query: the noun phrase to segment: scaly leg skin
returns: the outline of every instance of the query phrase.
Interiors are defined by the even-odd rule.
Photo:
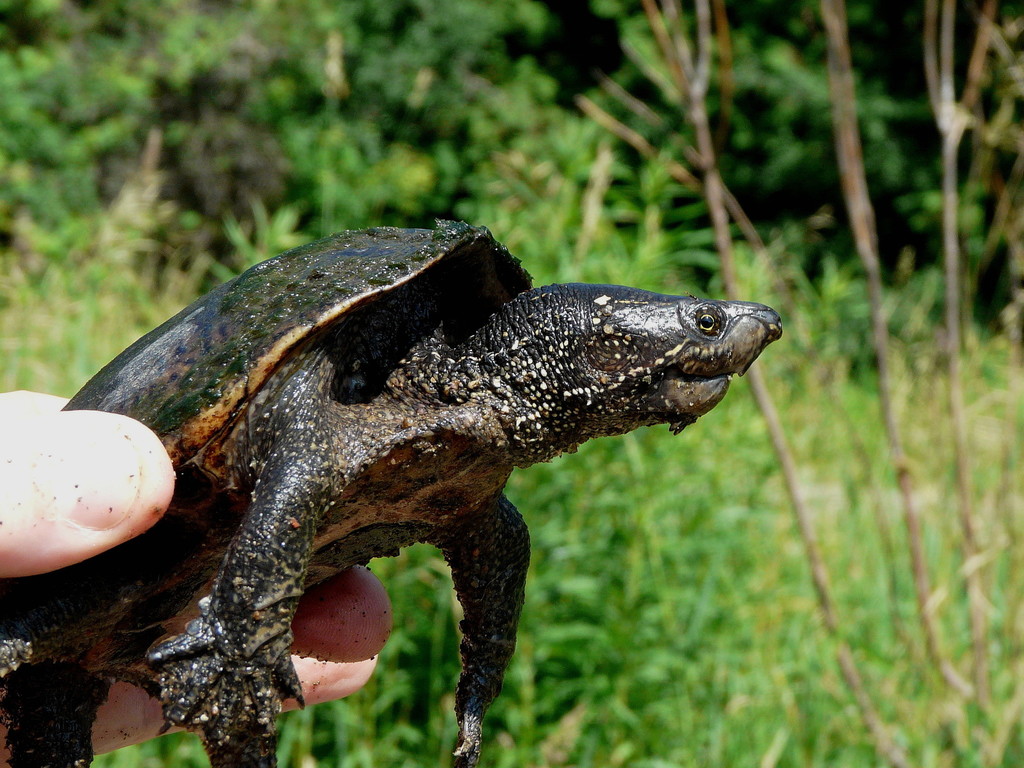
[[[298,458],[283,445],[266,465],[244,522],[223,561],[209,597],[200,602],[201,615],[190,624],[186,632],[159,645],[150,652],[150,663],[160,672],[161,698],[167,726],[179,725],[201,734],[213,768],[270,768],[276,765],[276,720],[283,699],[293,698],[302,703],[300,685],[290,659],[291,623],[299,598],[313,533],[322,510],[329,501],[329,467],[309,467],[310,458]]]
[[[517,625],[523,601],[530,550],[528,530],[517,509],[502,495],[493,506],[491,514],[474,517],[468,529],[462,529],[439,545],[451,567],[457,595],[464,610],[461,651],[463,667],[456,693],[456,712],[459,728],[459,738],[455,753],[454,768],[475,768],[480,756],[483,716],[501,689],[504,674],[515,647]]]
[[[92,728],[97,709],[107,697],[109,682],[90,674],[76,664],[60,662],[42,662],[23,666],[5,678],[4,719],[9,728],[7,737],[11,768],[84,768],[92,762]]]

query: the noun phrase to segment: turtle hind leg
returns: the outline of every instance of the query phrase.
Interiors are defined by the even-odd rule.
[[[42,662],[20,666],[4,679],[3,717],[8,729],[7,739],[11,768],[40,768],[44,766],[83,768],[93,762],[92,729],[98,707],[105,701],[109,687],[109,681],[91,674],[76,664],[63,662]]]

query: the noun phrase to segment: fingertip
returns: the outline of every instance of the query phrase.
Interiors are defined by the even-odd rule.
[[[342,572],[333,578],[306,591],[301,601],[292,627],[294,635],[293,650],[298,654],[336,662],[352,662],[366,660],[378,654],[390,635],[394,623],[390,601],[384,586],[368,568],[357,566]]]
[[[7,419],[0,445],[0,539],[0,576],[33,575],[79,562],[143,532],[161,516],[173,495],[174,471],[159,439],[144,425],[125,416],[93,411],[67,411]]]
[[[93,729],[93,747],[96,754],[106,753],[122,747],[143,742],[161,734],[164,723],[160,701],[151,697],[142,689],[124,682],[116,682],[111,685],[107,700],[99,707]]]
[[[140,531],[148,528],[160,517],[170,504],[174,491],[176,476],[173,465],[159,437],[145,425],[131,418],[115,414],[82,411],[78,412],[64,412],[69,415],[76,413],[100,415],[109,422],[107,441],[112,444],[122,441],[129,446],[119,476],[114,469],[114,481],[118,480],[125,472],[132,473],[133,466],[138,467],[134,478],[129,478],[128,487],[134,489],[134,499],[128,504],[129,514],[141,523]],[[126,532],[126,537],[134,536],[136,532]]]
[[[309,706],[349,696],[364,687],[372,675],[377,664],[377,656],[356,662],[339,663],[295,656],[292,659],[301,682],[305,704]],[[289,710],[297,708],[297,702],[289,700],[285,702],[284,709]]]

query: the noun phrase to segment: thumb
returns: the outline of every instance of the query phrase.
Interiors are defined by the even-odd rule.
[[[160,517],[170,501],[174,483],[174,470],[158,438],[146,426],[125,416],[93,411],[58,411],[61,400],[31,393],[0,394],[0,577],[26,576],[51,571],[91,557],[146,530]]]

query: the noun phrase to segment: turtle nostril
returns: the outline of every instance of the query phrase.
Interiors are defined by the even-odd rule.
[[[751,310],[750,314],[762,323],[765,328],[767,335],[767,343],[770,343],[780,338],[783,334],[783,326],[782,321],[778,313],[773,309],[767,306],[758,304],[750,304]]]

